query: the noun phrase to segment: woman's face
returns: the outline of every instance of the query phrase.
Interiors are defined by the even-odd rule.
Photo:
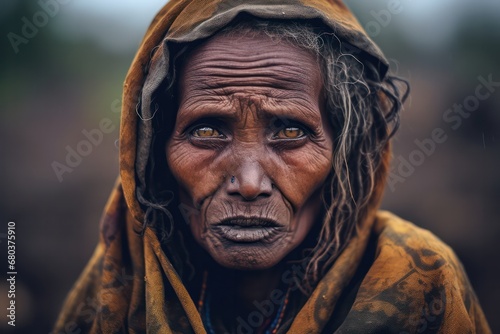
[[[189,213],[189,224],[195,240],[221,265],[229,268],[253,270],[270,268],[275,265],[301,243],[319,217],[321,210],[320,188],[330,173],[333,147],[332,130],[323,112],[322,80],[316,58],[307,51],[285,43],[278,43],[261,34],[254,36],[215,36],[189,54],[180,72],[179,108],[173,133],[166,144],[166,152],[169,168],[178,182],[180,199],[184,211]]]

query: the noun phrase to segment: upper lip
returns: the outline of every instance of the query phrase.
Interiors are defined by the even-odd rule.
[[[259,217],[252,217],[237,216],[225,218],[216,225],[235,226],[244,228],[259,227],[278,227],[282,226],[275,220],[269,218]]]

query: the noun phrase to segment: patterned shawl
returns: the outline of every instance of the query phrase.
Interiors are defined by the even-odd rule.
[[[68,296],[52,333],[206,333],[201,317],[186,287],[162,249],[159,238],[149,226],[141,234],[145,214],[136,196],[144,191],[146,162],[151,147],[153,128],[150,121],[154,108],[152,96],[171,73],[169,50],[176,45],[209,37],[242,14],[265,19],[308,20],[320,23],[362,55],[369,75],[380,80],[385,76],[389,65],[380,50],[369,38],[347,7],[339,0],[171,0],[155,17],[131,66],[124,85],[120,140],[120,175],[104,211],[100,225],[100,239],[93,256]],[[355,235],[309,297],[281,328],[278,333],[422,333],[490,333],[489,327],[462,267],[452,250],[431,234],[387,212],[377,211],[385,181],[389,157],[389,149],[376,175],[377,183],[366,214]]]

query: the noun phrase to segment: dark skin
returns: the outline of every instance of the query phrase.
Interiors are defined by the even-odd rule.
[[[283,42],[279,43],[264,35],[251,36],[215,36],[197,48],[189,55],[180,71],[179,106],[174,130],[166,145],[167,163],[179,186],[180,201],[189,207],[200,209],[200,215],[191,215],[189,224],[193,237],[200,246],[206,250],[217,264],[234,273],[232,285],[236,291],[224,291],[227,300],[237,300],[249,312],[253,301],[268,298],[271,291],[279,285],[283,269],[282,260],[303,242],[312,227],[319,219],[321,209],[320,188],[330,174],[333,149],[332,130],[323,109],[324,100],[322,80],[317,59],[309,52]]]

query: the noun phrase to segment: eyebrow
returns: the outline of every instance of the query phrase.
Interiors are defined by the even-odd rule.
[[[309,108],[293,106],[289,107],[269,106],[265,101],[260,103],[256,101],[247,100],[248,104],[255,108],[259,118],[266,118],[267,120],[278,119],[286,122],[287,121],[302,123],[313,130],[317,129],[321,123],[321,116],[320,112],[315,112]],[[233,103],[225,103],[219,107],[216,103],[208,103],[194,111],[187,108],[179,111],[184,119],[179,125],[184,129],[196,122],[202,121],[204,119],[215,119],[227,122],[237,122],[241,116],[240,112],[245,110],[245,108],[237,108],[231,107]],[[240,100],[239,103],[246,103]]]

